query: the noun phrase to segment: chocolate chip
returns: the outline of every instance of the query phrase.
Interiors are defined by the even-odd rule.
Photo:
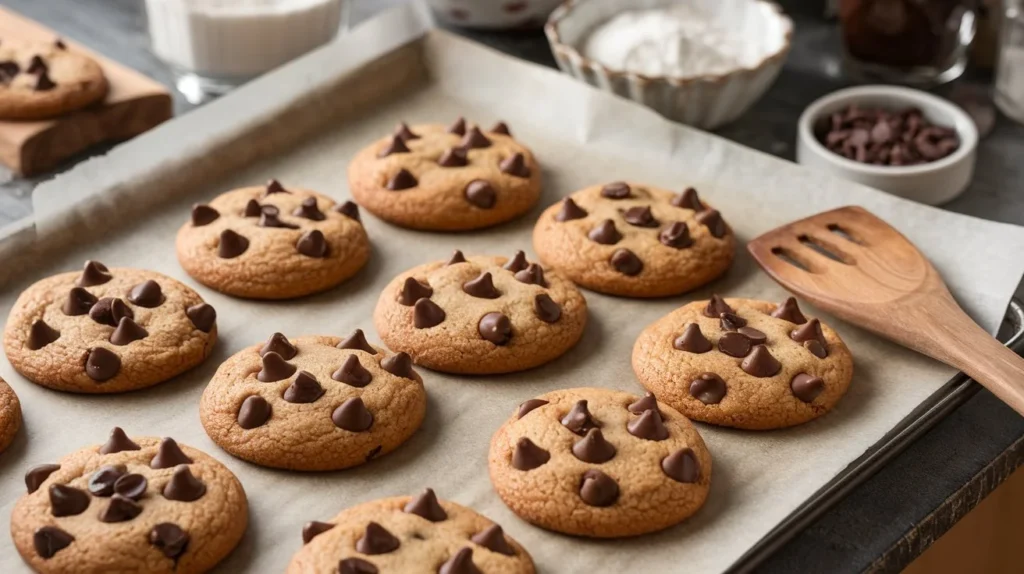
[[[271,228],[294,229],[298,229],[297,225],[291,224],[283,221],[279,218],[280,210],[276,206],[270,205],[263,205],[261,209],[260,219],[258,223],[259,227]]]
[[[358,207],[353,201],[346,201],[333,209],[335,211],[344,215],[349,218],[357,221],[361,221]]]
[[[88,377],[98,382],[104,382],[116,376],[120,369],[121,362],[118,356],[106,348],[100,347],[96,347],[88,350],[85,367],[85,371]]]
[[[262,213],[262,207],[256,199],[250,199],[247,203],[245,208],[243,212],[243,217],[259,217]]]
[[[397,126],[395,130],[395,134],[401,138],[406,141],[414,139],[418,139],[421,137],[417,134],[413,133],[404,121]]]
[[[767,335],[761,331],[750,327],[742,327],[738,329],[739,333],[749,339],[753,345],[758,345],[766,343],[767,339]]]
[[[57,38],[54,43],[55,47],[60,50],[65,50],[67,49],[67,45],[63,42],[61,38]]]
[[[127,296],[128,301],[141,307],[150,308],[155,308],[162,304],[165,300],[160,286],[155,280],[148,280],[140,284],[134,286],[129,292]]]
[[[48,492],[51,508],[51,512],[54,517],[61,517],[77,515],[82,513],[88,508],[91,499],[85,491],[65,485],[55,484],[49,487]]]
[[[108,497],[113,495],[116,481],[126,473],[126,467],[122,464],[117,465],[105,465],[92,474],[88,483],[88,489],[91,494],[98,497]]]
[[[175,524],[171,523],[159,523],[151,529],[148,537],[150,544],[163,553],[167,558],[176,559],[180,557],[187,549],[189,541],[189,536],[182,528]]]
[[[627,423],[627,430],[632,435],[645,440],[660,441],[668,438],[668,430],[665,426],[659,412],[655,409],[651,409],[646,411],[637,418]]]
[[[673,341],[673,347],[679,350],[698,354],[707,352],[712,349],[712,344],[703,334],[698,324],[694,323],[689,323],[684,329],[683,333]]]
[[[172,438],[166,437],[159,442],[158,452],[150,462],[150,467],[154,469],[160,469],[171,468],[181,464],[190,464],[194,461],[184,453],[176,441]]]
[[[795,341],[802,343],[806,341],[814,340],[825,346],[825,339],[818,319],[813,319],[794,330],[790,333],[790,337]]]
[[[196,328],[203,332],[209,333],[212,329],[216,320],[216,311],[212,306],[206,303],[201,303],[187,308],[185,313]]]
[[[446,315],[443,309],[429,299],[425,298],[421,298],[414,306],[414,326],[419,329],[424,328],[430,328],[440,324],[445,320]]]
[[[51,78],[48,71],[45,70],[40,72],[38,76],[34,87],[35,91],[48,91],[56,88],[56,83]]]
[[[517,250],[512,258],[507,261],[502,267],[506,270],[510,271],[514,273],[526,268],[528,265],[528,261],[523,250]]]
[[[289,193],[282,185],[278,180],[274,179],[270,179],[266,185],[265,192],[265,196],[277,193]]]
[[[846,109],[832,114],[830,122],[823,122],[815,131],[817,138],[832,152],[855,161],[880,165],[910,165],[924,163],[942,158],[956,150],[960,144],[956,131],[950,128],[933,125],[924,118],[920,110],[911,108],[899,111],[876,109],[862,109],[851,106]]]
[[[400,352],[394,355],[386,357],[380,363],[382,368],[388,372],[396,376],[413,380],[417,379],[415,371],[412,368],[412,359],[406,352]]]
[[[550,453],[534,443],[527,437],[522,437],[517,441],[513,452],[511,464],[515,468],[522,471],[528,471],[539,467],[547,463],[550,459]]]
[[[366,407],[361,398],[355,397],[347,400],[334,410],[332,414],[332,419],[335,425],[342,429],[354,432],[360,432],[369,429],[373,422],[374,418],[372,414]]]
[[[465,263],[466,260],[463,254],[460,250],[455,250],[450,258],[446,264],[448,266],[460,263]]]
[[[42,319],[32,322],[26,342],[26,347],[30,350],[38,350],[55,341],[60,337],[60,332],[46,324]]]
[[[31,74],[37,74],[49,70],[47,65],[40,55],[33,55],[30,61],[28,68],[26,69],[26,73]]]
[[[296,378],[288,388],[286,388],[283,394],[283,399],[290,403],[310,403],[314,402],[326,392],[313,375],[305,371],[299,371]]]
[[[498,121],[489,131],[492,133],[503,134],[501,135],[511,136],[511,134],[508,125],[503,121]]]
[[[474,180],[469,183],[465,189],[465,199],[471,204],[482,209],[489,209],[495,206],[497,194],[494,188],[489,182],[482,180]]]
[[[674,196],[671,202],[672,206],[688,209],[699,212],[704,210],[704,207],[699,198],[697,191],[692,187],[687,187],[681,194]]]
[[[61,468],[59,464],[50,463],[47,463],[34,466],[27,471],[24,477],[24,480],[28,493],[31,494],[38,490],[38,489],[49,476]]]
[[[472,548],[465,547],[460,550],[440,567],[437,574],[482,574],[481,570],[472,562]]]
[[[615,480],[599,470],[591,469],[583,473],[580,490],[580,494],[581,498],[586,504],[597,507],[606,507],[612,505],[619,498],[619,488]]]
[[[303,544],[307,544],[317,536],[335,527],[334,524],[316,521],[310,521],[305,524],[302,529],[302,536]]]
[[[89,312],[90,319],[98,323],[113,326],[118,326],[122,318],[134,318],[134,312],[121,299],[106,297],[97,301],[92,307]]]
[[[613,182],[602,187],[601,194],[603,197],[613,199],[624,199],[630,197],[631,191],[629,185],[624,182]]]
[[[641,414],[648,410],[657,410],[660,415],[660,411],[658,408],[656,397],[650,392],[646,392],[643,397],[631,403],[627,407],[628,411],[634,414]]]
[[[42,558],[47,559],[52,558],[56,553],[70,545],[76,539],[72,535],[56,527],[48,526],[37,528],[33,535],[33,545],[35,550]]]
[[[96,297],[83,288],[79,287],[75,287],[70,290],[67,298],[62,306],[62,311],[65,315],[72,316],[79,316],[87,313],[98,301]]]
[[[414,177],[412,173],[402,167],[391,179],[389,179],[384,187],[389,190],[396,191],[412,188],[418,186],[418,180]]]
[[[274,352],[281,356],[284,360],[290,360],[297,354],[297,350],[282,333],[276,332],[271,336],[260,350],[259,353],[261,357],[269,352]]]
[[[316,258],[323,258],[327,256],[329,251],[328,244],[323,234],[320,230],[311,230],[300,237],[296,244],[296,248],[299,253],[306,256]]]
[[[316,198],[310,197],[302,201],[301,206],[295,209],[291,215],[317,221],[321,221],[327,218],[318,207]]]
[[[696,221],[707,227],[712,236],[719,238],[723,237],[727,232],[727,227],[719,211],[712,209],[698,213],[696,217]]]
[[[700,477],[700,469],[699,464],[693,452],[690,448],[683,448],[671,454],[663,459],[661,465],[664,473],[670,478],[678,482],[685,483],[696,483]]]
[[[555,219],[560,222],[562,222],[584,218],[589,214],[577,205],[572,199],[567,197],[563,201],[560,211],[555,215]]]
[[[398,538],[393,535],[380,524],[371,521],[367,526],[363,535],[356,543],[356,550],[362,554],[371,555],[376,555],[389,553],[399,548],[400,542]]]
[[[561,309],[559,305],[551,299],[551,297],[545,293],[535,295],[534,302],[534,311],[536,316],[542,321],[548,323],[553,323],[558,321],[561,315]]]
[[[346,558],[339,561],[338,574],[378,574],[379,571],[377,567],[368,561],[358,558]]]
[[[394,154],[409,153],[409,149],[406,145],[404,140],[398,135],[393,135],[390,142],[378,152],[378,158],[383,158]]]
[[[490,272],[484,272],[478,277],[463,284],[463,291],[473,297],[488,299],[497,299],[501,294],[494,286],[493,278]]]
[[[759,378],[769,377],[773,376],[781,370],[781,363],[775,359],[764,345],[759,345],[754,347],[752,352],[742,361],[740,366],[746,373]]]
[[[121,475],[116,481],[114,485],[114,493],[128,499],[136,501],[142,498],[145,494],[148,487],[148,482],[145,476],[135,473]]]
[[[614,457],[617,451],[615,447],[604,438],[600,429],[592,428],[586,434],[583,438],[574,443],[571,450],[576,458],[585,462],[598,464],[606,462]]]
[[[492,312],[484,315],[480,320],[478,324],[478,331],[481,337],[490,342],[500,346],[506,345],[510,340],[512,336],[512,327],[510,319],[504,314],[496,312]]]
[[[526,268],[515,273],[514,278],[521,283],[538,285],[544,287],[548,287],[548,284],[545,279],[543,269],[539,264],[531,263]]]
[[[820,359],[824,359],[829,355],[826,349],[819,341],[815,340],[810,340],[803,343],[804,348]]]
[[[461,148],[455,147],[447,150],[442,154],[437,163],[442,167],[463,167],[469,164],[468,163],[467,151]]]
[[[460,142],[460,147],[467,149],[480,148],[486,148],[491,146],[492,142],[481,132],[477,126],[473,126],[466,134]]]
[[[688,226],[683,222],[675,222],[668,227],[662,230],[659,234],[659,241],[666,246],[678,249],[685,248],[691,246],[693,242],[690,236]]]
[[[111,335],[109,341],[112,345],[122,346],[130,344],[132,342],[143,339],[149,335],[148,331],[139,325],[132,319],[128,317],[122,317],[117,327]]]
[[[723,330],[730,331],[734,331],[747,325],[747,320],[732,312],[724,312],[720,314],[720,325]]]
[[[515,555],[515,551],[507,541],[503,534],[501,526],[495,524],[476,534],[471,537],[471,541],[492,551],[511,556]]]
[[[435,493],[431,488],[426,488],[419,496],[412,499],[403,507],[403,512],[414,514],[432,522],[440,522],[446,520],[448,515],[439,503]]]
[[[588,232],[588,238],[596,243],[607,245],[611,245],[615,244],[622,239],[622,236],[611,219],[606,219]]]
[[[771,314],[772,317],[782,319],[792,323],[800,325],[807,322],[807,320],[800,310],[797,302],[794,297],[788,297],[786,301],[778,305],[776,309]]]
[[[588,409],[588,404],[587,400],[578,400],[571,409],[561,420],[561,424],[576,434],[583,436],[590,430],[599,426],[592,416]]]
[[[124,451],[131,451],[140,450],[141,447],[130,439],[120,427],[114,427],[110,433],[107,441],[99,449],[99,454],[111,454]]]
[[[86,287],[104,284],[112,279],[112,275],[104,264],[97,261],[90,260],[85,263],[82,274],[76,281],[76,287]]]
[[[356,355],[350,355],[341,366],[332,375],[332,379],[347,384],[351,386],[360,388],[364,387],[370,383],[372,379],[372,374],[365,368],[361,364]]]
[[[190,502],[200,499],[206,492],[206,486],[192,474],[189,466],[183,464],[176,467],[170,480],[163,489],[163,495],[166,499],[171,500],[185,502]]]
[[[700,375],[690,383],[689,390],[690,395],[696,398],[705,404],[717,404],[723,399],[727,391],[727,387],[725,381],[715,373],[705,372]]]
[[[216,209],[204,204],[195,204],[192,206],[191,217],[191,222],[194,227],[198,227],[207,225],[219,218],[220,214]]]
[[[532,172],[526,164],[524,155],[521,153],[516,153],[500,162],[499,167],[501,172],[517,177],[524,178],[529,178]]]
[[[544,405],[549,404],[549,401],[534,398],[536,399],[530,399],[522,403],[519,407],[517,413],[517,418],[521,419],[530,412]]]
[[[296,371],[297,367],[288,362],[280,355],[272,351],[262,355],[262,368],[257,374],[257,379],[262,382],[274,382],[286,379],[293,375]]]
[[[352,334],[337,345],[339,349],[361,350],[373,355],[377,354],[378,351],[366,340],[364,332],[360,329],[355,329]]]
[[[20,65],[16,62],[12,60],[7,60],[5,61],[0,61],[0,82],[7,83],[11,81],[20,71]]]
[[[453,134],[460,136],[464,136],[466,133],[466,122],[464,118],[460,116],[447,130],[448,133]]]
[[[643,263],[633,252],[628,249],[621,248],[612,253],[610,260],[611,265],[619,272],[628,276],[635,276],[641,273],[643,269]]]
[[[650,207],[648,206],[631,207],[622,213],[624,220],[631,225],[641,227],[656,227],[660,224],[654,217]]]
[[[712,295],[712,296],[707,305],[703,311],[704,316],[710,318],[719,319],[722,313],[736,313],[719,295]]]
[[[122,496],[114,495],[107,506],[100,513],[98,518],[101,522],[108,523],[113,523],[130,521],[139,515],[142,511],[142,507],[134,501]]]
[[[237,421],[240,427],[244,429],[251,429],[256,428],[262,425],[270,418],[272,411],[271,405],[262,397],[258,395],[251,395],[245,399],[242,403],[237,416]]]
[[[228,259],[238,257],[246,251],[249,245],[248,239],[229,229],[225,229],[220,235],[220,239],[218,247],[218,257]]]
[[[791,390],[794,396],[803,402],[810,403],[814,401],[824,390],[824,381],[819,377],[813,376],[806,373],[799,373],[793,377],[790,384]]]
[[[719,350],[724,353],[733,357],[741,358],[748,355],[752,347],[752,343],[750,339],[737,332],[729,332],[722,335],[719,340]]]

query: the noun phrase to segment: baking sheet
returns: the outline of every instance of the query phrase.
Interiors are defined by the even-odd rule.
[[[5,515],[24,490],[20,476],[29,465],[50,461],[90,443],[101,443],[112,425],[122,425],[131,434],[169,435],[219,457],[238,475],[249,494],[252,523],[242,544],[217,570],[221,572],[281,572],[300,545],[300,525],[360,502],[435,487],[440,496],[471,506],[499,522],[532,553],[541,571],[600,571],[715,572],[723,570],[948,380],[954,371],[831,318],[855,355],[856,372],[849,393],[830,415],[795,429],[757,433],[700,426],[715,461],[711,494],[705,508],[684,524],[654,535],[619,541],[593,541],[544,532],[516,518],[492,491],[485,467],[489,436],[522,400],[556,388],[590,385],[640,392],[628,363],[634,339],[644,327],[677,306],[712,293],[776,300],[786,296],[742,251],[727,276],[700,292],[659,301],[634,301],[586,292],[591,311],[587,332],[577,348],[548,366],[523,373],[492,377],[454,377],[422,370],[430,398],[425,426],[403,448],[361,467],[335,473],[303,474],[265,469],[231,458],[206,438],[198,419],[198,398],[218,364],[232,353],[279,330],[289,334],[346,334],[358,326],[376,340],[370,315],[380,290],[392,276],[426,260],[445,258],[454,248],[486,254],[528,250],[532,222],[544,207],[586,184],[628,178],[677,189],[691,184],[723,212],[742,242],[784,222],[845,204],[861,204],[895,225],[930,256],[960,301],[982,325],[993,332],[1024,269],[1024,229],[943,212],[828,177],[665,120],[640,107],[593,90],[555,72],[520,62],[436,30],[413,42],[429,26],[423,6],[416,3],[369,22],[338,42],[77,168],[36,190],[37,236],[29,249],[27,233],[0,244],[0,312],[6,313],[20,290],[45,275],[79,267],[86,257],[112,265],[152,268],[192,284],[218,311],[221,340],[210,359],[190,373],[152,389],[120,396],[92,397],[53,393],[25,381],[3,360],[0,371],[23,399],[26,423],[11,449],[0,458],[0,497]],[[363,213],[373,245],[372,261],[356,278],[331,292],[291,302],[251,302],[232,299],[195,284],[178,266],[173,248],[175,231],[188,216],[188,206],[230,188],[274,178],[323,191],[340,200],[348,198],[346,162],[358,149],[399,122],[449,121],[460,114],[485,125],[502,118],[536,152],[545,169],[543,201],[524,219],[484,232],[444,235],[400,230]],[[0,536],[0,572],[24,570],[8,536]]]

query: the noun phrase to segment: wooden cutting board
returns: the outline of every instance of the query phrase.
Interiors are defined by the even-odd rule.
[[[0,161],[21,176],[35,175],[51,170],[65,160],[99,143],[125,140],[154,127],[172,116],[173,106],[171,95],[163,85],[85,48],[68,38],[61,38],[71,49],[88,55],[95,59],[103,69],[110,86],[109,93],[102,103],[54,119],[39,121],[0,121]],[[36,22],[0,6],[0,39],[53,42],[59,35]]]

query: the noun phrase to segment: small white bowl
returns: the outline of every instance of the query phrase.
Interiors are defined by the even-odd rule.
[[[586,83],[650,107],[667,118],[704,129],[712,129],[736,119],[760,98],[769,88],[781,70],[791,46],[792,36],[792,22],[776,3],[763,0],[611,0],[568,0],[551,14],[545,29],[553,53],[562,71]],[[650,75],[610,68],[581,54],[580,48],[594,29],[627,10],[647,10],[673,7],[684,5],[712,21],[727,22],[745,31],[744,41],[760,44],[754,48],[762,56],[749,67],[737,67],[723,73],[710,73],[685,76]]]
[[[975,163],[978,134],[975,124],[965,111],[947,100],[922,91],[908,88],[879,85],[869,85],[840,90],[816,100],[802,114],[798,123],[796,158],[799,164],[925,204],[936,205],[950,201],[964,191],[971,181]],[[954,128],[961,142],[959,148],[948,156],[933,162],[909,166],[884,166],[860,163],[846,158],[829,150],[815,137],[814,129],[816,122],[852,104],[865,108],[874,107],[895,111],[911,107],[919,108],[927,120],[934,124]]]

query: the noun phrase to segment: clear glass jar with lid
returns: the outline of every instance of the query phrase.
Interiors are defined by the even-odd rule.
[[[1000,33],[1000,44],[995,77],[994,100],[997,107],[1006,115],[1019,122],[1024,123],[1024,0],[1003,0],[1003,20]]]

